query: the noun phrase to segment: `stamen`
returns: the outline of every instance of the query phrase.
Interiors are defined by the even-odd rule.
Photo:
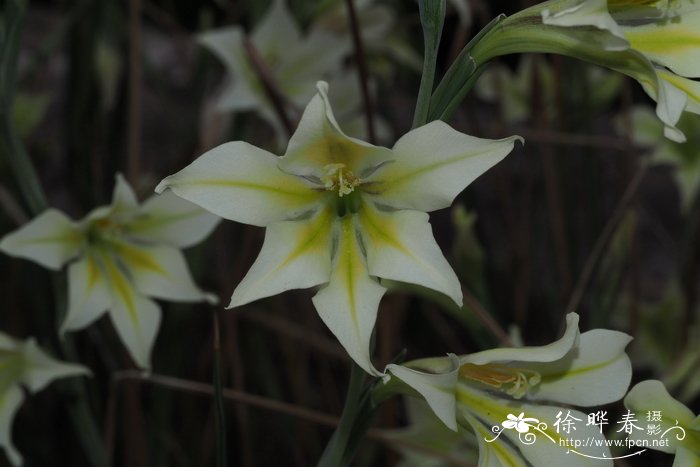
[[[478,365],[470,363],[466,363],[460,367],[459,373],[464,378],[482,383],[497,389],[501,390],[515,398],[519,399],[523,397],[531,387],[536,386],[541,380],[541,375],[536,371],[499,364],[491,363],[493,364]]]
[[[333,164],[329,164],[324,167],[324,172],[325,174],[321,179],[327,191],[332,191],[337,190],[340,198],[353,192],[356,186],[360,185],[360,179],[352,172],[345,169],[345,164],[341,163],[335,163]]]

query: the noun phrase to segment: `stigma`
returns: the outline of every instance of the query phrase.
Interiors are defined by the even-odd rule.
[[[360,184],[360,179],[351,171],[346,169],[345,164],[341,163],[327,164],[323,169],[324,171],[324,175],[321,179],[324,184],[325,189],[329,191],[337,191],[340,198],[353,192],[355,188]]]

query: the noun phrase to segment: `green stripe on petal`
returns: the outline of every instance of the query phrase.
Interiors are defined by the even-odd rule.
[[[217,147],[207,152],[179,172],[164,179],[155,189],[159,193],[169,188],[178,195],[222,217],[239,222],[261,226],[265,226],[273,222],[295,218],[312,209],[323,194],[313,190],[299,178],[280,171],[277,166],[279,159],[270,153],[243,142],[230,142]]]
[[[359,215],[360,230],[366,251],[369,271],[372,276],[421,285],[448,295],[458,306],[462,306],[462,293],[459,281],[451,267],[443,255],[433,236],[428,214],[416,211],[408,211],[382,212],[375,208],[372,203],[368,202],[362,206]]]
[[[523,140],[518,136],[497,140],[482,139],[459,133],[444,122],[435,121],[411,131],[399,139],[393,148],[395,162],[384,165],[366,180],[367,184],[365,191],[372,194],[376,203],[390,206],[397,209],[411,209],[427,212],[449,206],[457,195],[477,178],[504,158],[512,149],[516,140]]]
[[[696,114],[700,114],[700,82],[688,79],[660,69],[658,72],[659,77],[665,82],[669,83],[687,95],[687,102],[685,110]]]
[[[52,269],[58,269],[69,260],[78,254],[82,246],[84,236],[78,226],[61,212],[54,209],[49,209],[41,214],[19,229],[5,236],[0,242],[0,250],[9,255],[28,259],[40,264],[45,267]]]
[[[485,426],[481,421],[467,413],[464,417],[474,431],[479,447],[479,467],[527,467],[527,464],[520,454],[508,443],[498,440],[494,442],[486,442],[487,439],[491,440],[495,435],[490,427]]]
[[[332,209],[324,208],[315,213],[310,219],[280,222],[269,225],[266,231],[263,247],[257,259],[245,277],[235,290],[228,308],[237,307],[264,297],[272,296],[290,289],[307,288],[327,283],[331,274],[331,253],[332,235],[335,215]]]
[[[378,376],[382,374],[372,366],[370,355],[370,342],[376,319],[379,303],[386,290],[370,277],[354,226],[352,216],[346,216],[338,222],[338,244],[334,257],[329,284],[319,291],[312,300],[323,321],[338,339],[354,361],[370,374]]]

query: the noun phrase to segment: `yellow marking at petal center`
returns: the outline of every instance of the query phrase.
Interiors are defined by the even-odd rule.
[[[119,243],[114,245],[117,254],[123,258],[129,266],[138,269],[146,270],[158,273],[164,275],[168,274],[154,258],[151,254],[138,248],[123,243]]]
[[[132,320],[138,328],[139,321],[134,299],[132,287],[128,280],[113,261],[109,258],[105,258],[104,265],[111,285],[114,291],[123,302]]]
[[[308,198],[311,202],[318,194],[311,189],[303,185],[299,185],[298,190],[250,182],[242,180],[220,179],[205,179],[185,182],[179,182],[180,184],[230,187],[268,192],[280,196],[290,196],[302,199]]]
[[[297,247],[292,250],[285,260],[276,267],[273,272],[278,270],[286,266],[298,257],[311,250],[325,248],[329,247],[322,241],[324,235],[328,233],[332,225],[331,220],[332,211],[329,209],[324,209],[312,223],[304,228],[298,237],[302,240],[298,242]]]

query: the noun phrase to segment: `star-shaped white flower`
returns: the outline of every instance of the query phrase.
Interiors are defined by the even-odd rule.
[[[454,430],[463,429],[476,435],[480,453],[480,466],[515,465],[554,465],[589,466],[592,459],[567,453],[567,448],[560,446],[559,439],[568,435],[557,431],[553,425],[561,408],[555,404],[589,407],[616,401],[625,394],[631,379],[631,363],[624,350],[632,337],[616,331],[597,329],[580,334],[578,328],[578,314],[570,313],[567,317],[567,328],[562,338],[551,344],[538,347],[500,348],[457,357],[453,356],[418,360],[401,365],[389,365],[387,371],[420,394],[443,423]],[[601,457],[611,457],[597,426],[585,426],[586,414],[570,409],[570,414],[583,422],[576,427],[577,439],[593,438],[601,440],[601,450],[589,454]],[[520,436],[530,432],[541,438],[533,443],[522,443]],[[504,436],[510,443],[494,438],[494,432]],[[597,465],[612,465],[612,461],[601,461]],[[545,422],[546,426],[534,422]]]
[[[73,222],[60,211],[49,209],[18,230],[5,236],[0,242],[0,250],[10,255],[30,259],[50,269],[58,269],[68,262],[68,311],[60,332],[82,329],[94,321],[107,311],[120,337],[138,366],[145,368],[150,367],[150,354],[160,322],[160,308],[150,297],[179,301],[215,301],[214,297],[205,293],[198,288],[191,277],[184,257],[179,249],[197,244],[208,235],[221,219],[171,194],[152,197],[139,206],[135,195],[124,179],[118,174],[111,205],[97,208],[79,222]]]
[[[213,149],[176,174],[165,178],[156,189],[159,193],[169,188],[179,195],[225,218],[267,228],[262,251],[246,276],[234,292],[229,307],[238,306],[291,289],[323,286],[312,300],[322,319],[357,363],[372,374],[380,374],[371,363],[369,345],[380,300],[386,290],[380,283],[380,278],[419,284],[446,294],[461,306],[462,298],[460,283],[434,240],[426,212],[447,207],[466,186],[509,153],[519,136],[494,141],[467,136],[438,121],[414,130],[400,138],[392,149],[372,145],[345,135],[338,126],[328,101],[326,83],[318,83],[318,93],[308,105],[283,157],[279,157],[243,142],[231,142]]]
[[[24,398],[23,388],[32,393],[40,391],[55,379],[79,375],[84,375],[90,373],[87,369],[79,365],[60,362],[47,354],[38,346],[33,338],[22,341],[0,332],[0,445],[4,450],[11,463],[16,466],[22,465],[22,457],[11,442],[11,430],[14,417]]]

